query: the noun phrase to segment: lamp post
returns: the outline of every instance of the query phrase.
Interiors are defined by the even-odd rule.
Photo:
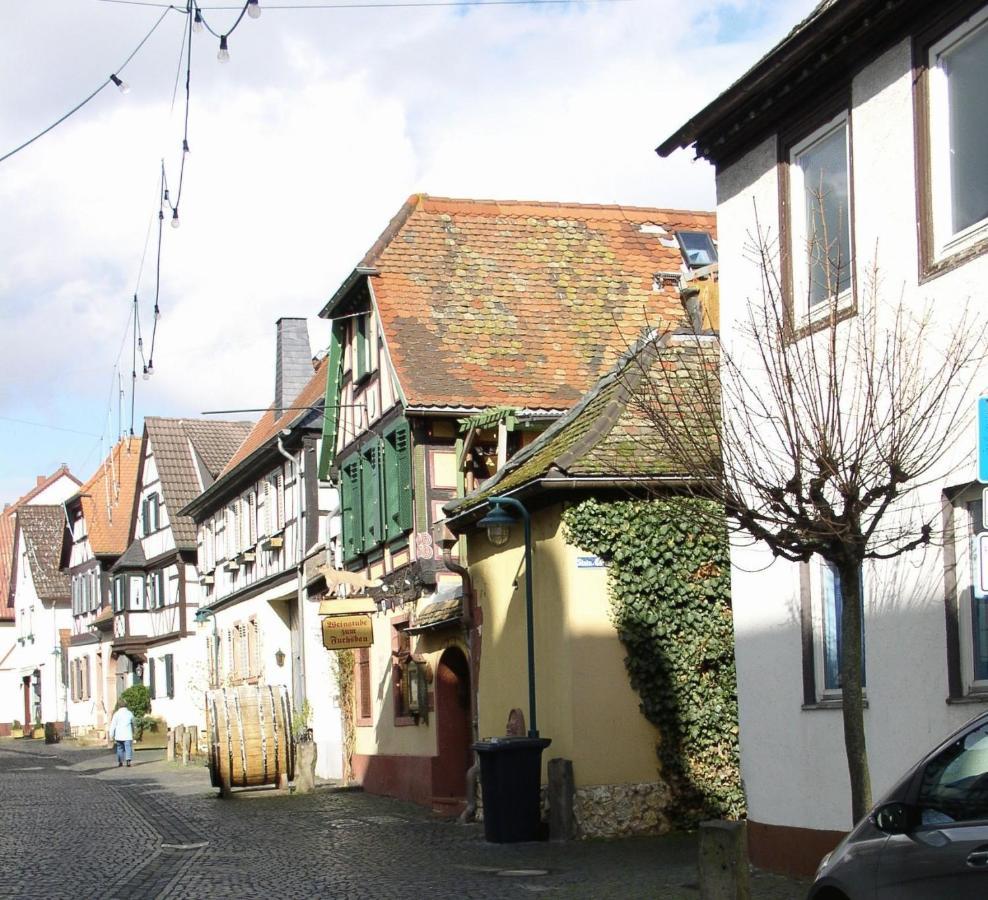
[[[509,538],[510,528],[517,520],[507,510],[516,510],[520,515],[523,523],[524,535],[526,606],[529,706],[529,722],[528,737],[539,738],[537,724],[536,707],[534,633],[532,571],[531,531],[530,516],[523,504],[514,498],[499,496],[489,497],[490,510],[477,524],[486,527],[489,540],[496,546],[503,546]]]
[[[200,624],[205,622],[207,618],[212,617],[213,625],[213,660],[214,664],[213,675],[211,686],[215,688],[219,686],[219,639],[215,611],[212,609],[203,607],[198,609],[195,615],[195,621]]]

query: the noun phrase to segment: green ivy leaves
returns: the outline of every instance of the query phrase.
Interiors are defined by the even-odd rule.
[[[640,696],[642,715],[659,728],[662,736],[657,749],[661,777],[672,790],[674,801],[669,813],[676,825],[689,826],[709,817],[737,818],[745,813],[739,770],[738,725],[732,618],[730,612],[729,553],[722,515],[714,504],[696,499],[678,497],[651,501],[603,502],[591,499],[565,510],[564,521],[570,542],[610,562],[609,576],[613,623],[628,653],[625,660],[630,683]]]

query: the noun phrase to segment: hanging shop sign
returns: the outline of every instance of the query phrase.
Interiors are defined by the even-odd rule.
[[[334,615],[323,619],[322,626],[323,643],[325,648],[331,650],[339,650],[365,648],[371,646],[373,642],[373,633],[370,615]]]

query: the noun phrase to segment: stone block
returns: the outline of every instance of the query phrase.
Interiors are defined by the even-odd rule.
[[[745,821],[710,820],[701,823],[698,864],[701,900],[751,900],[748,865]]]

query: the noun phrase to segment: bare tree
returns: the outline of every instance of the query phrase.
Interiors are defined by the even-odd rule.
[[[844,731],[854,821],[866,813],[872,802],[863,713],[862,601],[859,577],[864,560],[893,558],[934,541],[940,506],[921,502],[917,492],[950,474],[953,444],[970,433],[960,427],[973,411],[972,382],[983,356],[987,326],[963,309],[948,316],[929,306],[921,315],[912,315],[901,297],[891,303],[883,299],[877,267],[857,287],[857,303],[832,292],[814,308],[811,320],[798,328],[786,303],[773,246],[760,232],[750,248],[762,277],[761,296],[749,303],[726,347],[714,333],[665,334],[658,340],[659,352],[632,392],[640,413],[652,427],[641,439],[668,468],[690,477],[696,492],[719,502],[733,526],[766,545],[776,557],[803,563],[818,555],[834,568],[843,594],[839,657]]]

